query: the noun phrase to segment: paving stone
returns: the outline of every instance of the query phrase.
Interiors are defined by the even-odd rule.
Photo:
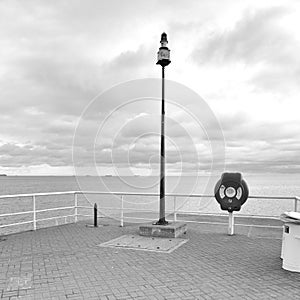
[[[6,240],[1,242],[0,257],[0,299],[62,299],[187,299],[297,299],[299,292],[300,273],[287,272],[281,268],[282,262],[280,258],[281,242],[278,237],[268,236],[268,232],[260,233],[259,238],[240,234],[229,236],[219,230],[209,232],[198,224],[190,224],[185,238],[189,240],[171,253],[162,253],[98,247],[98,245],[125,235],[137,235],[139,225],[133,224],[120,228],[117,223],[109,221],[107,226],[96,228],[87,228],[83,222],[6,236]]]

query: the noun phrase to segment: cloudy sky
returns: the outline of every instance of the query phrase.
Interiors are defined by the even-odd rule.
[[[300,119],[299,115],[300,83],[300,5],[298,1],[214,0],[179,0],[149,1],[143,0],[31,1],[0,0],[0,172],[12,175],[40,175],[102,174],[156,174],[159,160],[160,67],[155,65],[161,32],[167,32],[172,63],[166,68],[166,77],[171,81],[166,83],[167,113],[167,174],[192,174],[196,172],[209,172],[215,168],[252,173],[295,173],[300,171]]]

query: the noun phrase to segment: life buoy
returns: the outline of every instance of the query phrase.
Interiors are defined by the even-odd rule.
[[[247,201],[249,194],[249,189],[246,182],[242,177],[242,173],[223,173],[221,177],[216,184],[214,190],[214,194],[216,199],[220,205],[222,210],[227,210],[230,212],[235,211],[239,211],[242,205]]]

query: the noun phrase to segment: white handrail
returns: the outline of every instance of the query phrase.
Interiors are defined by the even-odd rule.
[[[69,209],[73,209],[74,207],[75,206],[71,206],[67,207],[58,207],[46,209],[42,209],[36,210],[36,213],[51,211],[62,210]]]
[[[141,196],[139,195],[148,196],[159,196],[159,193],[148,193],[128,192],[112,192],[92,191],[77,191],[74,193],[81,194],[89,194],[110,195],[115,195],[122,196],[120,195],[133,196]],[[260,199],[289,200],[293,200],[297,199],[299,202],[300,200],[297,196],[281,196],[283,195],[277,196],[258,196],[254,195],[252,196],[247,197],[249,198],[256,199]],[[165,196],[187,197],[193,198],[197,197],[206,198],[212,198],[216,197],[214,195],[202,194],[186,194],[180,193],[182,194],[174,193],[166,193]]]
[[[0,214],[0,217],[6,217],[33,213],[33,220],[29,221],[0,225],[0,228],[32,223],[33,225],[33,229],[36,230],[37,226],[36,222],[61,218],[74,217],[75,222],[77,222],[79,216],[89,216],[91,215],[78,214],[78,208],[93,209],[93,205],[86,196],[85,197],[90,206],[78,206],[78,195],[86,195],[90,194],[105,195],[112,195],[119,196],[121,203],[121,207],[101,207],[101,209],[114,210],[121,210],[121,227],[124,223],[124,219],[142,219],[147,220],[144,218],[130,217],[124,216],[124,211],[132,211],[155,212],[156,210],[128,208],[124,208],[124,196],[142,196],[146,197],[153,196],[159,196],[159,193],[150,193],[128,192],[118,192],[88,191],[66,191],[62,192],[55,192],[33,193],[26,194],[4,195],[0,195],[0,199],[11,198],[32,197],[32,210],[19,212]],[[74,195],[74,206],[60,207],[36,210],[36,205],[37,197],[47,196],[51,196],[53,195]],[[173,197],[174,202],[173,211],[168,211],[168,213],[173,213],[175,222],[177,219],[177,214],[195,214],[199,215],[199,212],[185,211],[176,208],[176,201],[177,197],[198,198],[214,198],[214,195],[198,194],[188,194],[166,193],[166,197]],[[296,196],[257,196],[253,195],[248,197],[251,199],[286,200],[294,200],[294,211],[297,211],[298,207],[298,201],[300,201],[300,197]],[[66,209],[74,209],[74,214],[63,216],[59,216],[40,219],[37,218],[37,213],[52,211],[64,210]],[[254,215],[238,215],[242,217],[254,217]],[[202,215],[217,215],[215,214],[202,213]],[[227,215],[219,213],[218,216],[225,216]],[[262,216],[265,217],[276,217],[274,216]]]
[[[33,221],[26,221],[22,222],[14,223],[2,225],[1,224],[0,228],[4,228],[13,226],[26,224],[33,223]]]
[[[1,214],[0,217],[5,217],[18,215],[29,214],[34,212],[33,210],[31,211],[19,212],[13,213],[9,213]]]
[[[149,193],[127,192],[113,192],[93,191],[66,191],[62,192],[57,192],[35,193],[22,194],[4,195],[0,195],[0,199],[5,198],[27,197],[38,196],[64,195],[71,194],[88,194],[111,195],[116,195],[120,196],[124,195],[129,196],[159,196],[159,193]],[[250,199],[262,199],[295,200],[300,201],[300,197],[296,196],[263,196],[254,195],[247,197]],[[189,194],[179,193],[181,194],[175,193],[166,193],[165,196],[188,197],[193,198],[197,197],[206,198],[214,198],[214,195],[202,194]]]
[[[79,193],[81,192],[73,191],[68,191],[64,192],[52,192],[38,193],[20,194],[16,194],[10,195],[12,194],[6,195],[0,195],[0,199],[4,198],[8,198],[25,197],[42,196],[46,196],[57,195],[70,194]]]

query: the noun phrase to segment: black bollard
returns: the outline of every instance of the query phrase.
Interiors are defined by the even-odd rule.
[[[94,207],[94,227],[98,227],[97,222],[97,205],[95,202]]]

